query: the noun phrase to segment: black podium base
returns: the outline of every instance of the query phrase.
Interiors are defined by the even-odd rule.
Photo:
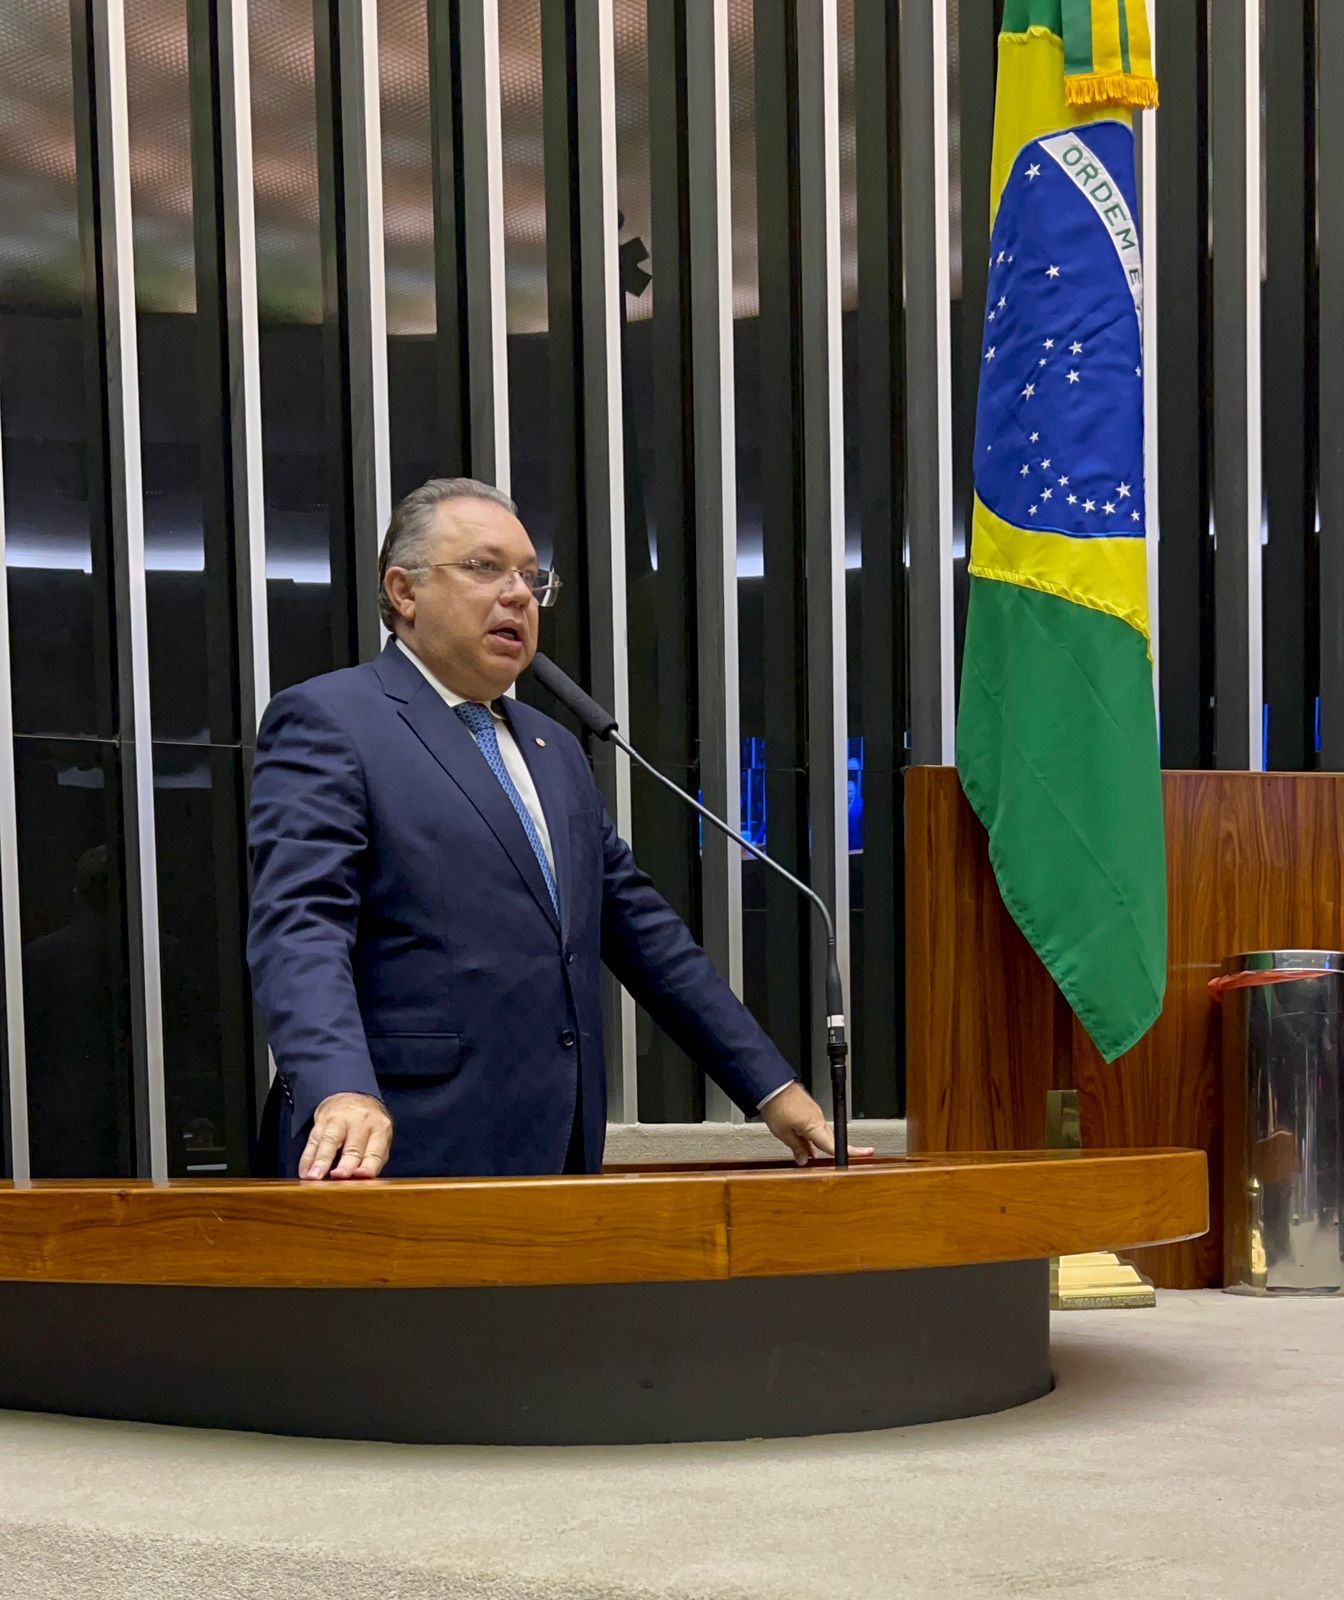
[[[1040,1397],[1050,1390],[1047,1261],[902,1272],[626,1286],[396,1290],[292,1290],[0,1283],[0,1408],[292,1435],[420,1443],[527,1444],[625,1444],[798,1436],[876,1429],[991,1413]]]

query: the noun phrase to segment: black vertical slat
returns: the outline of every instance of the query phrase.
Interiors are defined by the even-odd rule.
[[[253,173],[242,170],[234,105],[236,74],[249,72],[249,64],[233,60],[234,14],[246,11],[247,0],[190,0],[188,19],[193,90],[200,74],[208,69],[211,101],[210,157],[194,175],[197,237],[197,274],[208,273],[214,281],[198,284],[198,297],[213,306],[219,329],[202,328],[204,341],[218,340],[220,353],[208,357],[217,367],[208,394],[219,394],[225,480],[219,488],[229,543],[229,570],[234,589],[236,727],[242,749],[244,784],[249,785],[255,749],[257,685],[254,666],[254,629],[266,633],[268,617],[253,615],[252,538],[265,530],[251,528],[250,469],[246,447],[244,360],[259,361],[259,350],[244,350],[239,207],[252,190]]]
[[[118,840],[120,872],[108,873],[109,925],[125,932],[124,968],[109,974],[109,992],[124,995],[131,1061],[130,1083],[118,1081],[116,1110],[120,1169],[143,1176],[149,1175],[151,1142],[148,1100],[148,1027],[145,980],[146,960],[140,906],[141,869],[135,748],[139,732],[135,721],[130,640],[130,573],[122,367],[124,357],[115,313],[121,295],[134,295],[134,285],[119,283],[113,222],[116,201],[108,154],[111,137],[107,13],[97,0],[73,0],[71,13],[80,235],[93,314],[87,318],[86,391],[89,407],[91,545],[99,630],[104,617],[103,595],[112,609],[106,644],[111,671],[99,681],[116,685],[115,701],[99,708],[100,718],[110,712],[118,750],[119,798],[106,790],[106,837]]]
[[[935,14],[929,0],[919,4],[903,6],[901,103],[904,174],[902,193],[907,343],[907,434],[905,438],[906,534],[910,560],[907,605],[911,759],[920,764],[937,764],[945,759],[946,690],[943,669],[950,642],[945,639],[944,599],[951,576],[944,571],[943,517],[945,513],[938,385],[951,382],[955,372],[941,371],[944,359],[938,337],[940,298],[945,292],[936,246],[939,202],[934,182],[938,140],[944,133],[935,126],[934,63],[936,57]]]
[[[83,276],[84,388],[87,410],[85,430],[89,478],[92,572],[96,600],[92,611],[97,683],[107,690],[97,701],[95,733],[98,738],[116,738],[120,730],[120,697],[130,693],[118,673],[110,560],[109,438],[105,398],[106,380],[100,178],[98,164],[98,132],[95,112],[93,49],[89,16],[89,0],[70,0],[77,204]]]
[[[576,0],[574,11],[574,79],[578,114],[574,152],[577,167],[579,298],[582,314],[580,335],[576,343],[577,373],[582,404],[579,507],[588,627],[588,682],[599,701],[617,708],[625,698],[626,671],[625,646],[617,620],[626,609],[627,595],[613,580],[626,553],[623,460],[619,418],[620,392],[619,305],[613,303],[619,277],[618,212],[608,207],[607,162],[615,163],[615,151],[606,149],[601,111],[603,98],[614,93],[611,62],[602,60],[602,35],[612,24],[608,0]],[[594,747],[594,767],[612,810],[616,803],[615,750],[600,740]]]
[[[1265,10],[1265,39],[1268,274],[1263,297],[1263,397],[1264,484],[1268,513],[1268,542],[1264,549],[1264,682],[1269,714],[1267,767],[1300,771],[1314,762],[1316,610],[1307,600],[1308,563],[1315,517],[1310,419],[1314,412],[1317,381],[1315,345],[1308,327],[1309,265],[1315,238],[1314,0],[1277,0]]]
[[[809,882],[836,917],[837,953],[842,981],[847,984],[850,928],[847,913],[849,874],[847,814],[837,805],[837,790],[847,782],[848,695],[837,691],[836,622],[843,641],[846,618],[843,531],[837,553],[834,522],[837,497],[843,510],[844,451],[833,452],[832,406],[843,381],[839,350],[832,351],[833,314],[838,308],[841,286],[832,277],[830,228],[839,228],[839,196],[831,196],[830,154],[827,147],[827,95],[823,43],[827,29],[839,27],[827,14],[835,0],[794,0],[797,35],[795,91],[797,138],[799,447],[802,472],[800,525],[803,562],[804,659],[803,684],[808,830]],[[826,941],[821,921],[813,912],[808,916],[813,994],[826,968]],[[820,1060],[825,1048],[825,1010],[814,1005],[808,1059]],[[815,1084],[822,1104],[831,1109],[830,1076],[825,1075]]]
[[[633,736],[663,771],[694,793],[699,788],[697,747],[696,586],[692,422],[696,399],[691,373],[690,268],[686,103],[686,0],[647,0],[647,62],[652,298],[653,415],[641,416],[634,405],[628,372],[623,386],[626,499],[630,723]],[[700,922],[700,894],[696,824],[690,813],[659,786],[632,774],[632,828],[642,862],[661,892],[694,929]],[[695,1121],[705,1115],[704,1075],[656,1029],[640,1066],[640,1117],[646,1121]],[[640,432],[652,429],[655,469],[653,485],[643,484],[638,451]],[[645,502],[652,506],[658,539],[658,566],[650,566]],[[626,274],[644,270],[631,250],[628,269],[623,251],[621,299],[626,306]]]
[[[208,655],[207,678],[212,748],[209,755],[215,949],[219,1003],[216,1020],[223,1073],[225,1155],[230,1173],[241,1177],[250,1170],[259,1091],[263,1088],[266,1058],[253,1015],[244,955],[248,876],[243,793],[255,745],[250,582],[238,580],[250,564],[241,389],[237,257],[237,219],[228,198],[236,169],[235,128],[224,90],[230,78],[230,5],[243,0],[187,0],[197,339]],[[246,700],[240,693],[240,678],[246,682]]]
[[[581,531],[583,385],[580,358],[582,331],[578,196],[578,108],[575,70],[574,0],[543,0],[541,11],[544,170],[548,312],[547,355],[550,390],[549,443],[554,564],[568,586],[562,602],[547,618],[548,653],[572,676],[587,684],[589,665],[584,598],[588,592],[586,553]],[[544,708],[576,727],[550,700]]]
[[[435,362],[438,430],[435,443],[439,469],[444,476],[467,475],[470,461],[470,417],[467,386],[466,313],[466,264],[463,242],[465,223],[462,172],[463,127],[462,122],[460,22],[461,0],[427,0],[436,315]]]
[[[900,20],[898,0],[877,5],[858,0],[854,10],[856,111],[858,407],[845,426],[857,434],[862,561],[861,616],[864,765],[863,941],[854,1034],[853,1101],[857,1115],[901,1115],[905,1088],[905,992],[903,772],[908,724],[908,668],[906,654],[906,572],[903,556],[904,460],[895,442],[904,437],[904,329],[900,178]]]
[[[1344,8],[1325,0],[1318,7],[1318,112],[1317,143],[1320,154],[1319,213],[1319,412],[1320,511],[1319,566],[1319,675],[1321,743],[1320,766],[1328,771],[1344,771],[1344,428],[1338,424],[1344,413],[1344,308],[1344,193],[1333,177],[1333,154],[1344,148],[1344,24]]]
[[[333,665],[337,667],[372,658],[379,648],[377,597],[377,506],[373,441],[368,218],[364,199],[368,182],[364,121],[361,0],[313,0],[323,294],[324,375],[327,403]]]
[[[203,523],[208,728],[212,742],[234,742],[239,724],[238,651],[233,541],[235,523],[228,289],[229,261],[225,243],[220,88],[212,0],[186,0],[196,311],[196,373],[199,391],[201,492]]]
[[[1253,397],[1248,393],[1246,292],[1247,223],[1246,186],[1251,137],[1245,121],[1246,44],[1242,1],[1215,11],[1210,30],[1211,205],[1213,215],[1212,346],[1214,369],[1213,404],[1213,499],[1217,538],[1215,566],[1216,646],[1215,677],[1215,759],[1221,769],[1245,769],[1253,758],[1250,703],[1251,619],[1247,616],[1252,578],[1247,529],[1258,508],[1248,504],[1247,419]]]
[[[803,694],[806,686],[801,437],[801,375],[799,370],[798,175],[795,18],[790,0],[755,0],[756,181],[759,249],[760,446],[764,568],[764,712],[768,848],[773,856],[804,879],[808,876],[807,781]],[[778,1045],[798,1068],[809,1060],[810,1017],[808,971],[809,909],[794,890],[769,872],[763,882],[769,957],[765,1022]]]
[[[1169,768],[1198,768],[1212,765],[1215,622],[1212,591],[1213,555],[1209,533],[1210,272],[1208,256],[1207,29],[1205,0],[1163,0],[1155,19],[1163,107],[1152,123],[1158,153],[1158,270],[1157,274],[1159,511],[1160,721],[1162,763]]]

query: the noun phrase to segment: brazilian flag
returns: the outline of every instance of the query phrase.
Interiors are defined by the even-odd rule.
[[[1113,1060],[1142,1038],[1161,1011],[1167,966],[1164,831],[1148,624],[1143,466],[1142,279],[1131,108],[1157,104],[1144,0],[1007,0],[1000,40],[992,181],[992,240],[975,447],[971,583],[957,732],[957,765],[965,794],[989,834],[990,855],[1004,902],[1105,1057]]]

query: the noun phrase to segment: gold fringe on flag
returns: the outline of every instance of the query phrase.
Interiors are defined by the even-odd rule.
[[[1065,50],[1065,92],[1068,105],[1098,109],[1111,106],[1138,109],[1154,109],[1158,103],[1158,89],[1152,65],[1151,41],[1145,0],[1058,0],[1058,13]]]
[[[1121,105],[1141,109],[1156,109],[1159,104],[1159,91],[1156,79],[1139,77],[1131,73],[1105,73],[1073,76],[1066,76],[1065,83],[1066,100],[1070,105],[1083,106]]]

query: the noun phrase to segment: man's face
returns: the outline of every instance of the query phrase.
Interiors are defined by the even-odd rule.
[[[437,510],[437,533],[428,561],[435,563],[482,562],[499,568],[499,575],[487,578],[478,570],[456,565],[435,565],[428,573],[414,575],[410,588],[410,614],[402,607],[405,640],[445,686],[468,699],[488,702],[503,694],[530,663],[538,647],[538,606],[531,592],[515,572],[535,570],[538,556],[520,520],[492,501],[463,498],[441,503]]]

